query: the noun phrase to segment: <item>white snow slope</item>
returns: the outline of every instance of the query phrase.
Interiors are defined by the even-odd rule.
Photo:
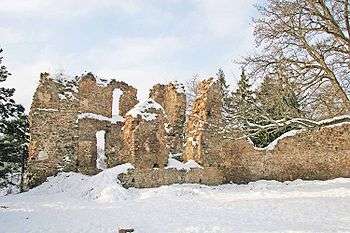
[[[134,228],[136,233],[167,233],[244,232],[350,232],[350,179],[341,178],[328,181],[297,181],[281,183],[274,181],[264,181],[254,182],[247,185],[239,185],[231,184],[214,187],[209,187],[201,185],[175,185],[149,189],[123,189],[115,178],[117,174],[123,172],[132,166],[128,164],[105,170],[96,176],[90,177],[74,173],[61,173],[55,177],[51,177],[48,182],[26,193],[0,197],[0,233],[7,233],[17,232],[22,233],[58,232],[81,233],[89,232],[94,233],[108,233],[117,232],[118,227],[127,227]]]

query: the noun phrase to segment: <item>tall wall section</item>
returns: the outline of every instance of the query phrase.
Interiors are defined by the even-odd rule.
[[[29,187],[44,182],[47,176],[53,175],[62,170],[67,171],[76,170],[76,155],[75,151],[78,140],[78,128],[76,124],[79,103],[78,96],[78,89],[76,81],[63,81],[58,78],[53,80],[47,73],[43,73],[40,78],[39,85],[33,97],[33,102],[29,116],[30,130],[29,160],[28,165],[27,182]]]
[[[162,106],[165,112],[166,118],[167,119],[166,126],[170,152],[175,155],[183,152],[185,139],[185,133],[186,107],[186,97],[184,87],[183,85],[175,82],[166,85],[158,84],[153,87],[150,91],[150,97]]]
[[[132,163],[136,169],[143,170],[164,168],[167,164],[168,155],[169,153],[165,127],[166,120],[164,110],[157,102],[150,98],[144,102],[137,104],[132,110],[127,113],[125,123],[122,130],[122,140],[123,148],[121,152],[122,156],[126,162]]]
[[[109,82],[95,78],[92,74],[88,74],[81,77],[71,78],[67,78],[60,75],[53,76],[46,73],[41,75],[38,87],[34,95],[29,117],[30,129],[30,133],[29,158],[26,181],[28,187],[32,187],[45,181],[48,176],[53,175],[60,171],[77,171],[87,174],[94,174],[98,172],[96,164],[97,154],[97,144],[96,133],[101,130],[105,131],[105,148],[107,160],[107,166],[111,167],[124,162],[119,155],[121,148],[121,130],[126,112],[137,104],[137,93],[136,89],[122,82],[113,81]],[[113,102],[113,92],[118,89],[121,93],[120,98]],[[112,112],[113,104],[117,105],[118,109],[118,115],[112,117]]]
[[[184,154],[184,158],[186,161],[190,160],[194,160],[203,166],[209,167],[210,166],[216,166],[217,162],[215,157],[223,135],[219,135],[220,129],[222,126],[223,91],[220,83],[217,79],[211,78],[203,81],[199,85],[197,91],[198,95],[195,101],[186,126],[186,142]]]
[[[118,82],[114,80],[109,82],[97,79],[92,74],[88,74],[80,78],[79,83],[79,103],[78,128],[79,136],[77,150],[77,162],[78,170],[85,174],[95,174],[99,171],[96,166],[97,153],[96,138],[96,132],[102,130],[106,132],[105,144],[106,146],[105,151],[107,159],[107,166],[110,167],[123,163],[124,161],[120,152],[122,148],[121,139],[122,137],[121,132],[123,125],[125,114],[137,104],[137,90],[123,82]],[[118,101],[112,97],[115,90],[120,90],[121,94]],[[117,104],[118,110],[118,115],[113,116],[112,114],[113,104]],[[117,101],[116,103],[112,101]]]

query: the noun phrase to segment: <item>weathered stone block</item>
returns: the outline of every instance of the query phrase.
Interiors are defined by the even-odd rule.
[[[198,95],[195,101],[186,126],[186,144],[184,154],[184,159],[189,160],[193,159],[203,166],[210,166],[214,165],[216,158],[216,152],[219,148],[220,143],[218,144],[223,137],[218,134],[222,125],[222,107],[223,91],[220,83],[217,79],[211,78],[201,82],[198,87]]]
[[[183,85],[175,82],[166,85],[156,84],[150,91],[150,98],[154,99],[158,103],[163,107],[166,116],[167,122],[166,121],[167,136],[169,144],[169,149],[172,154],[178,154],[183,152],[183,146],[185,141],[184,136],[184,129],[186,117],[186,97],[184,87]]]
[[[167,162],[168,154],[167,142],[165,128],[164,126],[165,122],[164,109],[152,99],[149,99],[144,102],[137,105],[126,114],[126,118],[124,126],[122,130],[123,138],[122,158],[126,161],[130,161],[136,168],[144,169],[155,168],[161,168],[165,166]]]
[[[123,186],[127,188],[129,187],[144,188],[158,187],[163,185],[167,185],[183,183],[195,183],[209,185],[217,185],[222,184],[226,182],[224,174],[220,170],[216,168],[212,167],[213,168],[197,168],[189,170],[165,169],[138,169],[132,170],[125,174],[121,174],[118,178],[120,179]]]

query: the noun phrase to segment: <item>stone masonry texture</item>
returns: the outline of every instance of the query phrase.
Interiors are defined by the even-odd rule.
[[[217,185],[230,182],[245,183],[262,179],[283,181],[299,179],[314,180],[322,180],[340,177],[350,177],[350,115],[349,121],[317,128],[311,130],[298,132],[293,136],[286,137],[278,141],[274,147],[264,148],[256,148],[245,139],[233,140],[222,132],[222,103],[223,93],[220,83],[214,77],[203,81],[198,85],[198,95],[186,122],[186,98],[182,85],[175,82],[164,85],[158,83],[150,90],[149,99],[138,104],[136,89],[123,82],[102,80],[89,73],[80,77],[70,78],[42,73],[34,96],[29,116],[30,130],[29,160],[27,165],[26,184],[29,189],[45,182],[46,178],[62,171],[72,171],[90,175],[100,172],[96,165],[97,151],[96,132],[105,130],[105,155],[107,168],[130,162],[136,168],[118,177],[125,187],[147,188],[178,183],[197,183],[209,185]],[[201,167],[184,170],[171,169],[167,168],[169,156],[180,155],[181,160],[187,161],[195,160]],[[113,93],[117,88],[122,93],[117,103],[113,99]],[[112,116],[113,104],[118,104],[119,116]]]
[[[181,84],[177,83],[170,83],[166,85],[156,84],[150,91],[150,97],[160,104],[163,108],[165,112],[166,116],[167,131],[167,135],[169,142],[169,148],[171,153],[174,154],[182,153],[183,151],[185,127],[186,113],[186,97],[185,93],[184,88]]]

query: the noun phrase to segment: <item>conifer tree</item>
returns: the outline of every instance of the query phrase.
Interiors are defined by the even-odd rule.
[[[226,81],[226,77],[224,71],[220,68],[219,68],[217,73],[216,74],[217,77],[222,86],[223,92],[224,90],[224,96],[228,91],[229,86]]]
[[[9,185],[20,185],[12,179],[14,174],[21,174],[20,179],[22,184],[23,179],[24,167],[27,156],[28,128],[27,116],[25,115],[23,106],[15,103],[13,96],[16,89],[10,88],[0,87],[0,188]],[[2,61],[3,57],[0,57],[0,83],[4,83],[11,74],[7,70],[6,66],[2,65]],[[0,49],[0,53],[2,53],[3,49]]]
[[[242,71],[240,79],[238,83],[238,87],[236,91],[232,92],[232,100],[230,106],[232,113],[234,116],[232,119],[236,121],[235,124],[237,124],[244,128],[247,127],[247,122],[253,120],[255,115],[256,115],[256,110],[254,102],[255,102],[254,96],[254,92],[251,90],[252,88],[248,78],[245,74],[245,72],[243,68]]]
[[[266,78],[265,78],[260,87],[256,92],[256,96],[257,102],[260,108],[261,115],[266,116],[266,119],[259,123],[263,126],[272,125],[276,122],[286,122],[293,119],[304,117],[303,113],[300,109],[300,104],[295,91],[297,86],[280,76],[271,76]],[[266,146],[284,133],[294,129],[298,129],[299,125],[285,124],[281,123],[278,127],[267,127],[260,130],[255,134],[250,137],[255,144],[261,147]]]
[[[232,99],[229,90],[229,86],[226,81],[226,77],[224,71],[220,68],[216,74],[217,78],[221,84],[222,91],[223,97],[223,120],[225,125],[226,125],[227,127],[231,120],[232,111],[231,110],[231,105]]]

